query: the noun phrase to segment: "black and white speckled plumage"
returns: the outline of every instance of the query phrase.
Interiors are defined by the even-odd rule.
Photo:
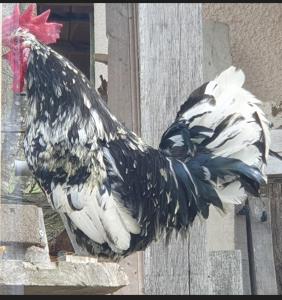
[[[158,150],[148,146],[132,132],[127,129],[111,115],[86,77],[70,62],[46,46],[32,39],[26,79],[27,85],[27,95],[30,102],[30,111],[24,144],[25,153],[28,164],[51,204],[56,210],[67,217],[71,230],[75,234],[77,243],[90,254],[117,259],[144,248],[163,233],[169,235],[174,229],[183,233],[198,213],[207,219],[210,203],[223,210],[224,203],[239,203],[246,198],[246,191],[257,195],[260,185],[264,180],[263,170],[269,147],[268,123],[260,109],[256,105],[259,101],[242,88],[243,80],[243,73],[231,67],[214,80],[194,91],[180,109],[174,122],[163,135]]]

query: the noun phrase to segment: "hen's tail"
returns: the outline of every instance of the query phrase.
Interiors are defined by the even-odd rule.
[[[160,150],[171,159],[176,176],[179,183],[179,197],[186,195],[186,201],[189,201],[189,221],[193,221],[196,214],[200,212],[204,217],[208,217],[210,203],[224,210],[224,204],[237,204],[243,202],[246,198],[248,193],[258,195],[260,186],[266,179],[264,169],[269,152],[270,141],[269,122],[259,107],[260,101],[242,87],[245,79],[244,73],[232,66],[223,72],[212,81],[206,83],[192,93],[187,100],[181,107],[174,122],[163,135],[160,145]]]

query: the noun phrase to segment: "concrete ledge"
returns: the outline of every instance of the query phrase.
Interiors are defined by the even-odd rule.
[[[81,264],[76,256],[76,262],[62,261],[51,263],[49,268],[41,268],[34,264],[27,262],[12,260],[4,260],[0,261],[0,294],[41,294],[55,295],[66,294],[105,294],[112,293],[120,288],[129,284],[127,276],[119,265],[114,263],[85,262]]]
[[[44,238],[45,234],[45,230],[42,209],[32,205],[3,204],[0,204],[0,240],[2,245],[13,244],[22,244],[26,246],[37,246],[43,248],[46,246],[46,242]]]
[[[0,207],[0,294],[36,294],[40,295],[45,294],[51,295],[70,294],[109,294],[129,284],[127,276],[119,265],[115,263],[103,262],[98,262],[96,258],[90,257],[83,257],[75,255],[66,255],[58,258],[58,261],[54,262],[50,261],[46,234],[44,224],[42,209],[32,205],[2,204]]]

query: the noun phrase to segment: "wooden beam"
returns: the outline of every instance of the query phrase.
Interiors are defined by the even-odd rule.
[[[272,156],[269,156],[267,163],[267,165],[266,172],[268,176],[271,175],[281,175],[282,171],[282,160],[280,160]],[[271,148],[272,150],[277,152],[281,157],[282,155],[282,129],[272,129],[271,132]]]
[[[281,233],[282,223],[282,183],[281,179],[276,182],[272,179],[268,184],[268,195],[270,200],[272,225],[273,250],[276,273],[276,276],[279,294],[282,294],[282,237]]]
[[[234,214],[235,216],[234,239],[235,249],[239,250],[241,251],[242,265],[243,287],[243,294],[246,295],[251,295],[250,269],[249,259],[248,242],[247,230],[246,219],[246,213],[247,215],[246,207],[243,205],[236,205]]]
[[[0,123],[0,141],[2,141],[2,57],[0,59],[0,114],[1,118]],[[0,178],[1,186],[2,184],[2,146],[2,142],[0,144]],[[0,27],[0,49],[2,49],[2,25]],[[0,3],[0,24],[2,24],[2,7],[2,3]],[[1,206],[2,192],[2,186],[0,188],[0,204]],[[1,259],[1,255],[0,253],[0,257]]]
[[[138,79],[138,69],[136,43],[137,38],[136,33],[136,3],[106,3],[106,27],[108,39],[108,105],[112,113],[130,129],[140,135],[139,110]],[[136,254],[133,254],[121,261],[121,264],[129,278],[130,284],[117,292],[117,294],[142,294],[143,288],[143,254],[140,252]]]
[[[94,3],[94,17],[95,47],[94,51],[95,51],[94,57],[95,65],[95,87],[106,104],[108,101],[108,68],[107,64],[108,48],[108,41],[106,25],[106,3]]]
[[[95,35],[94,16],[94,6],[93,3],[89,13],[90,20],[89,24],[90,28],[90,68],[89,72],[90,76],[90,80],[93,84],[94,87],[95,85]]]
[[[128,3],[110,3],[106,5],[106,15],[108,43],[108,55],[109,59],[108,64],[108,104],[112,112],[121,120],[125,123],[127,127],[138,133],[139,129],[138,88],[138,70],[136,44],[134,9],[135,5]]]
[[[141,135],[145,142],[157,148],[161,135],[173,121],[180,106],[187,98],[192,91],[203,83],[202,67],[203,63],[202,27],[201,4],[177,3],[164,4],[160,3],[139,3],[138,8],[139,52],[141,123]],[[205,223],[196,218],[188,239],[184,241],[173,237],[167,248],[163,240],[153,244],[145,251],[144,276],[144,286],[145,294],[208,294],[206,233],[206,227]]]
[[[266,190],[268,187],[264,187],[259,198],[251,197],[248,199],[249,211],[249,215],[247,219],[247,225],[249,245],[250,274],[251,280],[252,294],[259,295],[277,295],[277,287],[273,251],[272,233],[271,222],[270,200]]]

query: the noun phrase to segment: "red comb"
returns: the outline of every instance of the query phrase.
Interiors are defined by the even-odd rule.
[[[37,16],[33,15],[36,10],[36,4],[34,3],[29,5],[25,11],[20,15],[19,4],[16,4],[14,9],[12,15],[5,18],[2,23],[3,43],[5,47],[10,47],[10,43],[9,38],[12,32],[19,27],[25,28],[31,33],[40,41],[47,44],[55,43],[59,36],[61,28],[64,25],[57,23],[48,23],[47,20],[50,13],[50,9]]]
[[[19,27],[26,29],[35,36],[37,40],[45,44],[55,43],[59,37],[62,24],[56,23],[48,23],[47,20],[50,13],[50,9],[37,16],[35,15],[36,9],[36,4],[32,3],[21,15],[18,4],[15,5],[12,15],[5,18],[2,23],[2,35],[3,45],[11,49],[11,50],[2,57],[8,60],[13,72],[13,89],[16,93],[20,93],[23,89],[24,85],[24,76],[26,72],[29,49],[24,47],[19,43],[15,43],[11,38],[11,34]]]

